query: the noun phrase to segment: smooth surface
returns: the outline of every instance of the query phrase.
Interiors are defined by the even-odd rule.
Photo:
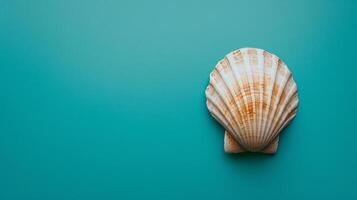
[[[187,1],[34,1],[0,0],[0,200],[25,199],[29,200],[66,199],[231,199],[317,199],[357,199],[357,179],[356,82],[357,8],[354,1]],[[277,154],[273,156],[250,154],[235,156],[225,154],[223,150],[223,129],[210,116],[206,108],[204,91],[211,71],[218,60],[232,50],[247,46],[263,48],[281,57],[290,68],[298,85],[300,102],[297,117],[283,133]]]

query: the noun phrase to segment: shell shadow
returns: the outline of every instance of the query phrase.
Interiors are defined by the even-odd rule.
[[[253,168],[260,169],[268,168],[279,158],[279,154],[285,154],[282,151],[281,143],[285,143],[290,141],[284,141],[289,140],[289,136],[285,137],[285,135],[290,133],[293,126],[295,120],[294,120],[286,127],[285,127],[279,135],[280,138],[278,150],[275,154],[265,154],[257,152],[248,152],[233,154],[225,153],[223,149],[223,144],[222,147],[222,155],[225,161],[232,164],[232,166],[237,166],[241,169],[247,168],[247,170],[252,170]],[[208,110],[206,110],[206,115],[210,123],[211,128],[215,130],[218,134],[217,137],[221,138],[223,143],[223,134],[225,129],[213,118]]]
[[[292,121],[279,135],[280,139],[278,148],[276,153],[274,154],[265,154],[257,152],[248,152],[233,154],[228,154],[224,152],[222,153],[224,157],[226,162],[233,164],[234,166],[239,165],[240,167],[238,168],[242,169],[246,168],[248,170],[257,169],[257,170],[266,168],[270,168],[276,161],[279,157],[284,156],[286,153],[283,151],[287,149],[282,146],[288,145],[289,141],[292,137],[289,137],[289,131],[290,133],[293,128],[292,124],[293,126],[294,121]],[[285,137],[287,133],[288,135],[287,137]],[[280,156],[278,155],[281,154]]]
[[[271,159],[275,157],[275,154],[265,154],[254,152],[243,152],[245,153],[231,154],[224,153],[224,157],[230,162],[234,163],[238,163],[241,165],[245,165],[245,164],[250,166],[259,164],[261,166],[265,163],[269,163]]]
[[[238,177],[243,180],[256,180],[260,178],[258,177],[263,177],[270,173],[274,170],[277,156],[269,154],[264,154],[258,153],[248,152],[237,154],[229,154],[222,152],[223,162],[225,162],[225,169],[227,169],[229,173],[233,175]]]
[[[248,152],[233,154],[225,153],[223,149],[223,141],[224,137],[223,138],[224,129],[213,117],[209,116],[210,115],[208,111],[206,112],[208,113],[207,117],[210,122],[210,128],[214,129],[217,134],[215,138],[219,140],[219,144],[222,145],[219,149],[222,153],[223,159],[227,162],[232,164],[232,166],[236,166],[239,165],[241,169],[242,168],[249,167],[251,170],[252,166],[253,166],[257,168],[263,168],[265,164],[271,162],[272,158],[276,157],[276,155],[274,154],[265,154],[254,152]]]
[[[228,154],[224,152],[222,152],[223,159],[227,166],[231,171],[234,174],[238,175],[242,178],[245,177],[252,178],[269,173],[272,169],[272,167],[276,161],[277,156],[274,154],[265,154],[253,152],[247,152],[236,154]]]

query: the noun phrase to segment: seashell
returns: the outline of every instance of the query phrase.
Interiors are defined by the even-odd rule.
[[[207,106],[210,113],[225,129],[224,144],[225,151],[229,153],[237,153],[246,151],[268,153],[275,153],[277,149],[279,140],[279,134],[296,115],[298,103],[297,87],[290,71],[284,62],[275,55],[261,49],[253,48],[243,48],[232,52],[227,55],[218,63],[213,71],[210,75],[210,81],[206,90]]]

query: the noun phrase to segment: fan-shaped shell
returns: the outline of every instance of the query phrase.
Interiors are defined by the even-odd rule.
[[[207,104],[208,109],[214,118],[226,129],[225,136],[225,151],[233,153],[248,151],[268,153],[274,153],[278,147],[279,134],[284,127],[295,117],[298,103],[297,88],[296,84],[289,69],[283,61],[275,55],[261,49],[251,48],[243,48],[232,52],[225,56],[216,66],[210,76],[210,81],[206,90]]]

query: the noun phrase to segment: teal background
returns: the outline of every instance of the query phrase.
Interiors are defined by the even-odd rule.
[[[291,199],[337,198],[357,199],[356,98],[356,63],[357,7],[354,1],[321,0],[307,1],[193,1],[189,0],[173,1],[156,0],[150,1],[38,1],[0,0],[0,199],[54,200],[59,199]],[[210,72],[218,60],[230,51],[242,47],[260,47],[276,54],[288,64],[298,85],[300,102],[297,117],[283,133],[277,155],[271,156],[256,154],[228,155],[223,152],[223,128],[215,122],[206,109],[204,92]]]

